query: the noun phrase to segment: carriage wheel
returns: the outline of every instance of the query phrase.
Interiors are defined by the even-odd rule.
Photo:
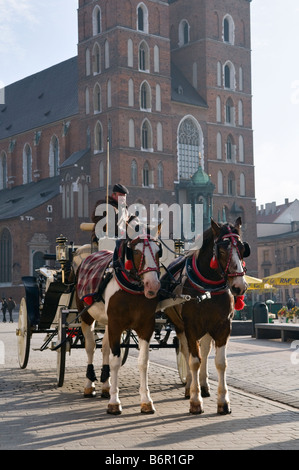
[[[59,317],[58,330],[58,344],[62,344],[57,350],[57,386],[62,387],[64,382],[66,355],[67,342],[65,341],[66,337],[66,327],[65,329],[66,314],[61,312]]]
[[[18,324],[17,335],[18,360],[21,369],[25,369],[27,365],[29,357],[30,348],[31,332],[30,321],[27,312],[26,298],[22,298],[20,304]]]
[[[126,346],[129,346],[130,340],[131,331],[129,330],[126,331],[124,331],[121,336],[121,345],[125,345],[122,347],[121,348],[121,358],[122,360],[121,365],[123,366],[125,363],[127,359],[129,352],[129,347]]]
[[[186,360],[182,352],[181,348],[181,344],[178,338],[176,336],[173,341],[176,351],[177,364],[179,376],[181,380],[181,382],[185,385],[187,381],[187,371],[188,373]]]

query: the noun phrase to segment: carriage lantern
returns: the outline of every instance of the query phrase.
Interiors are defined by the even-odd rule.
[[[56,240],[56,260],[61,264],[62,272],[62,281],[64,284],[65,278],[65,265],[67,262],[69,258],[69,252],[67,242],[67,238],[62,235],[60,235]]]

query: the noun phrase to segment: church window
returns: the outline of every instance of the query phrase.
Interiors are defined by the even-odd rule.
[[[141,138],[142,146],[142,150],[147,150],[152,151],[152,132],[150,124],[148,120],[145,120],[142,125],[142,129],[141,134],[142,132]]]
[[[228,89],[234,90],[235,88],[235,70],[234,66],[231,62],[227,62],[224,66],[224,87]]]
[[[135,159],[134,159],[131,164],[131,184],[132,186],[136,186],[138,183],[138,169],[137,164]]]
[[[235,181],[235,177],[233,173],[231,171],[228,176],[228,195],[233,196],[237,195],[236,194]]]
[[[161,123],[159,121],[157,124],[157,151],[163,151],[163,128]]]
[[[226,124],[234,125],[235,121],[235,113],[234,106],[233,102],[231,98],[228,98],[226,102],[225,108]]]
[[[26,144],[23,150],[23,184],[26,184],[32,182],[32,152],[31,147],[27,144]]]
[[[142,110],[145,110],[150,111],[151,109],[151,90],[149,85],[147,82],[143,82],[141,86],[140,97],[140,106]]]
[[[100,34],[101,32],[101,11],[99,7],[100,6],[96,6],[93,11],[92,17],[93,27],[93,34],[94,36]]]
[[[138,5],[137,10],[137,30],[146,33],[148,33],[148,11],[146,6],[142,3]]]
[[[6,189],[7,185],[7,157],[4,151],[1,155],[0,158],[0,190],[5,189]]]
[[[100,47],[98,43],[95,43],[94,47],[93,48],[92,58],[93,74],[95,75],[100,73],[101,71],[101,54]]]
[[[128,42],[127,46],[128,52],[128,67],[133,67],[133,43],[132,39],[129,39]]]
[[[135,120],[131,119],[129,121],[129,146],[130,148],[134,148],[135,146],[135,128],[134,121]]]
[[[218,186],[217,188],[218,194],[223,194],[223,174],[221,170],[219,170],[217,176],[217,186]]]
[[[158,187],[160,188],[164,187],[164,170],[162,162],[159,162],[157,172],[157,179]]]
[[[49,169],[50,177],[58,176],[59,172],[59,142],[57,137],[55,136],[54,135],[51,139],[50,143],[49,164]]]
[[[186,20],[182,20],[179,25],[179,46],[181,47],[189,43],[190,41],[190,28],[189,24]]]
[[[185,179],[189,180],[192,175],[198,170],[200,163],[199,156],[203,151],[203,134],[200,126],[196,120],[192,117],[186,117],[179,126],[178,133],[178,169],[179,179]]]
[[[149,48],[146,42],[144,41],[142,41],[139,47],[139,70],[142,71],[149,71]]]
[[[148,162],[145,162],[143,169],[143,186],[145,187],[149,187],[150,183],[150,170]]]
[[[97,83],[94,88],[93,99],[94,111],[95,115],[96,113],[100,113],[102,109],[101,108],[101,89],[99,84]]]
[[[245,177],[244,173],[241,173],[240,176],[240,196],[244,196],[246,195],[245,178]]]
[[[101,123],[98,121],[95,127],[95,143],[94,153],[98,153],[103,151],[103,131]]]
[[[234,44],[235,36],[235,27],[234,22],[231,16],[230,15],[226,15],[223,20],[223,41],[229,44]]]

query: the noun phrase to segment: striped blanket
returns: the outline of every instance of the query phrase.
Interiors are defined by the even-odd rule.
[[[82,263],[79,272],[78,278],[77,289],[78,295],[80,299],[86,301],[88,297],[92,299],[92,296],[97,295],[104,274],[106,269],[110,263],[113,256],[113,251],[104,250],[97,252],[93,253],[86,258]]]

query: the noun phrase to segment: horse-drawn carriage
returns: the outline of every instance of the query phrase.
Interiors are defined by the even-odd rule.
[[[64,382],[66,358],[66,353],[71,353],[71,349],[82,349],[86,346],[81,327],[81,317],[82,311],[78,311],[76,303],[76,283],[66,280],[66,271],[68,271],[77,251],[81,261],[91,253],[91,246],[77,247],[72,244],[68,245],[66,239],[61,236],[57,240],[57,246],[56,255],[45,255],[43,259],[56,262],[54,266],[45,265],[36,270],[36,276],[26,276],[22,278],[25,290],[25,296],[21,299],[19,312],[18,327],[16,331],[18,347],[18,359],[20,368],[25,369],[28,363],[30,352],[32,335],[44,333],[45,337],[39,349],[41,351],[48,349],[57,352],[57,386],[62,387]],[[177,354],[178,370],[183,384],[186,379],[186,365],[180,352],[179,341],[173,334],[173,325],[163,312],[165,305],[162,301],[157,308],[154,333],[150,347],[155,349],[160,348],[174,348]],[[138,338],[134,330],[128,329],[122,333],[121,351],[122,359],[122,366],[126,361],[130,348],[138,349]],[[101,349],[106,326],[96,323],[94,331],[96,348]],[[169,247],[172,243],[168,242],[168,253],[173,257],[179,255],[183,245],[173,242],[176,252]],[[112,247],[114,241],[108,241],[108,247]],[[107,248],[107,243],[103,246]]]
[[[74,348],[86,348],[88,362],[84,394],[93,396],[96,377],[92,363],[95,349],[101,346],[103,355],[102,382],[102,393],[106,393],[105,386],[109,383],[109,402],[107,412],[113,414],[122,413],[117,386],[119,368],[125,362],[129,347],[139,347],[139,360],[141,408],[142,413],[151,413],[155,411],[149,392],[147,378],[150,347],[172,347],[176,349],[179,375],[186,385],[185,396],[190,396],[190,412],[196,414],[203,412],[202,396],[209,396],[207,361],[213,339],[216,348],[215,361],[219,376],[218,401],[218,412],[224,414],[231,412],[225,378],[227,341],[229,337],[234,309],[241,309],[243,296],[246,289],[244,259],[250,252],[248,244],[241,241],[240,233],[241,221],[240,217],[235,224],[217,224],[211,220],[211,227],[204,233],[202,247],[193,253],[177,258],[165,268],[166,272],[160,281],[162,248],[160,239],[146,235],[131,240],[125,239],[117,242],[114,251],[104,250],[84,256],[80,261],[78,270],[70,276],[70,261],[81,255],[84,247],[68,246],[63,236],[57,239],[56,261],[60,263],[60,268],[40,267],[37,277],[27,277],[23,278],[26,294],[21,303],[17,333],[20,368],[26,368],[28,360],[31,336],[35,333],[46,333],[46,338],[40,350],[50,347],[57,352],[57,385],[62,386],[64,378],[66,352]],[[105,258],[105,264],[100,283],[94,283],[93,271]],[[178,337],[170,344],[172,324]],[[153,335],[156,344],[150,343]]]

